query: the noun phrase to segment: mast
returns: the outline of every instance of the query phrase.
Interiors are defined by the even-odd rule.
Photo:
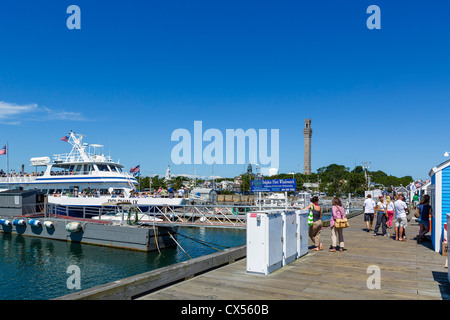
[[[69,138],[67,142],[71,144],[72,145],[72,149],[69,154],[66,154],[54,155],[54,160],[59,160],[65,162],[71,162],[75,161],[78,162],[82,161],[89,162],[93,160],[86,154],[85,150],[86,146],[84,146],[81,142],[84,136],[85,135],[75,134],[74,132],[70,131],[69,136]]]
[[[7,175],[8,187],[8,191],[10,188],[10,175],[11,177],[9,170],[9,145],[7,141],[6,146],[7,163]]]

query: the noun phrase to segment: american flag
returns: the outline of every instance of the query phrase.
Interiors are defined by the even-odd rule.
[[[6,145],[1,149],[0,150],[0,155],[4,155],[7,154],[7,146]]]
[[[130,169],[130,173],[136,173],[140,172],[140,165],[137,166]]]
[[[60,139],[61,140],[67,142],[69,141],[69,136],[65,136]]]

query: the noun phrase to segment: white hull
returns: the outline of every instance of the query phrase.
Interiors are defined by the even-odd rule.
[[[48,201],[49,204],[53,204],[67,206],[101,206],[108,202],[114,203],[119,202],[129,202],[134,205],[141,207],[158,206],[175,206],[182,205],[186,204],[186,198],[141,198],[127,197],[123,198],[107,196],[93,197],[85,197],[49,196]]]
[[[128,213],[123,213],[125,214],[117,213],[119,214],[111,215],[102,215],[101,217],[97,216],[91,218],[94,220],[110,221],[117,222],[126,222],[128,218]],[[144,214],[138,214],[138,221],[141,222],[162,222],[163,220],[150,215]],[[135,217],[134,213],[130,217],[130,221],[134,221]]]

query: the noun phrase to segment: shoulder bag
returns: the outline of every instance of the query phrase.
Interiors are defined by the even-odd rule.
[[[349,227],[348,219],[345,216],[344,218],[338,219],[335,220],[335,228],[342,229],[340,228],[345,228]],[[336,205],[337,210],[341,213],[341,218],[343,214],[337,206]]]
[[[311,206],[310,209],[308,216],[308,226],[312,226],[313,224],[313,209]]]
[[[419,207],[420,209],[422,205],[420,205],[416,208],[418,209],[414,209],[412,210],[415,217],[418,218],[420,217],[420,211]]]

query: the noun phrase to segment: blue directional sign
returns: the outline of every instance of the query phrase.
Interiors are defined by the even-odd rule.
[[[292,191],[296,191],[296,179],[274,179],[272,180],[251,180],[251,192],[277,192]]]

